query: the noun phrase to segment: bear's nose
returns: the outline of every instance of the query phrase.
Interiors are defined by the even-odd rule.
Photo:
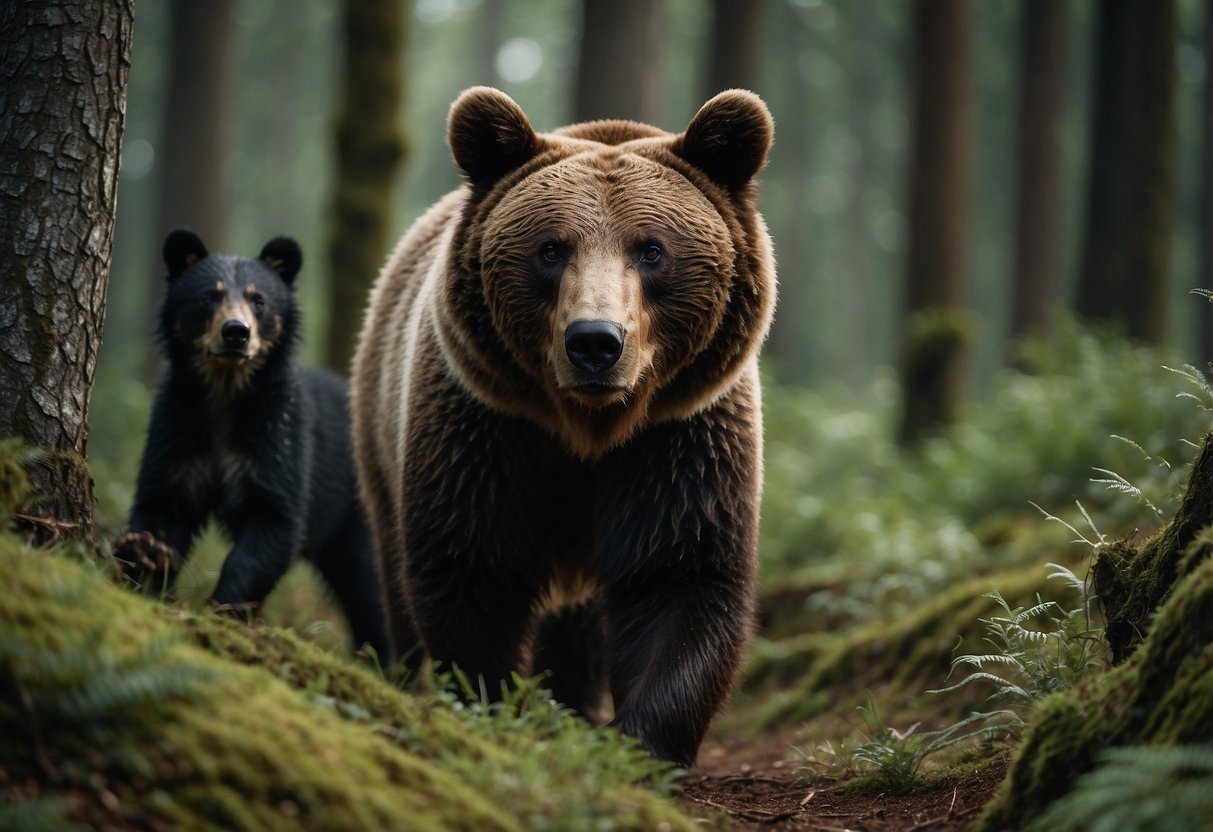
[[[249,325],[243,321],[233,319],[225,322],[221,329],[221,334],[225,348],[242,349],[247,345],[250,335]]]
[[[571,362],[577,367],[593,375],[607,370],[617,362],[622,354],[624,333],[620,325],[612,321],[583,319],[575,321],[568,326],[565,333],[566,352]]]

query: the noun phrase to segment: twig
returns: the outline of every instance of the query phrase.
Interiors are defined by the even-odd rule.
[[[811,790],[813,791],[808,792],[804,798],[800,801],[799,806],[804,807],[816,796],[817,792],[816,790]]]

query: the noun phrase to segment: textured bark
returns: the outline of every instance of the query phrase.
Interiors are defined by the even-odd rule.
[[[702,99],[706,101],[723,90],[734,88],[757,90],[759,86],[760,54],[762,43],[762,25],[766,8],[766,0],[712,0],[712,18],[707,59],[705,63],[705,83]]]
[[[157,151],[159,174],[158,210],[155,225],[157,242],[174,226],[187,226],[198,232],[211,251],[224,251],[230,207],[231,84],[232,0],[170,0],[170,39],[167,54],[168,74],[163,121]],[[148,289],[152,297],[146,331],[151,334],[156,328],[163,289],[163,268],[158,244],[149,254]],[[161,361],[157,350],[149,353],[147,377],[152,380],[159,374]]]
[[[371,286],[387,256],[393,184],[405,151],[398,120],[401,106],[406,9],[402,0],[346,0],[342,5],[342,32],[343,48],[341,106],[336,123],[336,177],[331,202],[331,232],[327,252],[330,303],[326,363],[334,370],[347,375]]]
[[[1045,334],[1051,322],[1058,295],[1062,214],[1061,205],[1060,132],[1063,101],[1065,50],[1065,5],[1054,0],[1026,0],[1021,55],[1017,162],[1018,166],[1015,268],[1011,337]]]
[[[1117,323],[1133,338],[1153,344],[1162,341],[1166,328],[1167,287],[1174,206],[1176,139],[1176,72],[1177,12],[1175,0],[1107,0],[1099,5],[1096,86],[1085,247],[1076,312],[1086,320]]]
[[[27,1],[0,5],[0,196],[0,436],[16,436],[47,451],[30,472],[38,498],[32,510],[55,521],[42,527],[53,530],[71,524],[71,533],[88,539],[92,534],[93,486],[85,463],[88,408],[104,316],[132,34],[133,0],[99,3]]]
[[[905,297],[906,318],[902,370],[903,406],[899,440],[908,445],[958,418],[966,339],[953,335],[963,331],[963,311],[968,231],[971,142],[973,112],[971,82],[972,11],[968,0],[917,0],[915,7],[917,73],[910,180],[909,234]],[[939,337],[938,321],[946,320],[948,337]],[[920,334],[929,338],[930,348],[915,343]],[[931,361],[930,367],[922,365],[924,357]]]
[[[653,124],[661,121],[664,41],[668,35],[663,28],[664,0],[582,0],[583,16],[575,104],[575,121],[602,119],[629,119]]]

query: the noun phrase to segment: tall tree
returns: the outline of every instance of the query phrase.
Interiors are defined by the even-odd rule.
[[[1054,0],[1027,0],[1024,8],[1021,57],[1017,149],[1018,164],[1016,234],[1011,337],[1046,333],[1055,309],[1060,282],[1061,206],[1060,131],[1063,101],[1066,27],[1066,6]]]
[[[1213,0],[1206,0],[1203,6],[1203,50],[1205,69],[1203,81],[1202,114],[1200,202],[1199,226],[1197,235],[1198,247],[1199,286],[1213,291]],[[1213,362],[1213,308],[1203,307],[1199,313],[1200,354],[1205,362]]]
[[[723,90],[733,88],[756,90],[758,86],[762,40],[762,28],[767,4],[765,0],[712,0],[712,12],[702,95],[702,100],[706,101]]]
[[[963,309],[967,252],[973,107],[971,63],[972,15],[969,0],[917,0],[914,7],[917,69],[910,178],[908,244],[904,305],[905,313],[901,376],[903,397],[899,441],[909,445],[958,418],[962,390],[967,314]]]
[[[659,123],[662,113],[663,56],[666,34],[663,26],[664,0],[582,0],[583,16],[575,99],[575,121],[602,119],[629,119],[649,123]]]
[[[0,6],[0,156],[0,372],[0,435],[17,437],[46,451],[30,472],[43,529],[91,538],[94,504],[93,485],[86,463],[87,417],[104,316],[132,36],[133,0],[99,3],[86,0],[25,0]]]
[[[387,255],[392,189],[405,150],[399,122],[402,93],[406,8],[402,0],[344,0],[342,7],[342,36],[341,107],[336,120],[336,175],[331,202],[331,232],[327,251],[330,301],[326,364],[340,372],[347,374],[371,285]]]
[[[1117,323],[1132,337],[1152,344],[1161,341],[1165,334],[1170,245],[1174,208],[1176,137],[1176,69],[1177,13],[1175,0],[1107,0],[1099,5],[1096,82],[1085,245],[1076,312],[1087,320]]]
[[[168,74],[158,149],[159,189],[155,226],[158,240],[173,226],[184,225],[196,230],[212,250],[224,250],[230,206],[231,56],[233,0],[169,0],[170,33],[167,48]],[[155,278],[163,272],[158,245],[149,259],[148,285],[152,295],[146,332],[154,332],[164,281]],[[152,350],[147,369],[149,379],[159,373],[159,356]]]

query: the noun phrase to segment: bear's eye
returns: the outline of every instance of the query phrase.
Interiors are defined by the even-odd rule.
[[[212,291],[207,293],[198,299],[197,303],[200,308],[204,310],[209,310],[214,308],[219,302],[221,298],[220,294]]]
[[[559,244],[553,241],[545,242],[541,247],[539,252],[541,260],[545,263],[553,265],[559,263],[561,259],[561,252]]]
[[[664,254],[663,250],[658,244],[649,244],[643,249],[641,258],[644,263],[651,265],[660,262]]]
[[[255,294],[249,299],[253,310],[256,315],[260,315],[264,311],[265,303],[263,296],[259,294]]]

